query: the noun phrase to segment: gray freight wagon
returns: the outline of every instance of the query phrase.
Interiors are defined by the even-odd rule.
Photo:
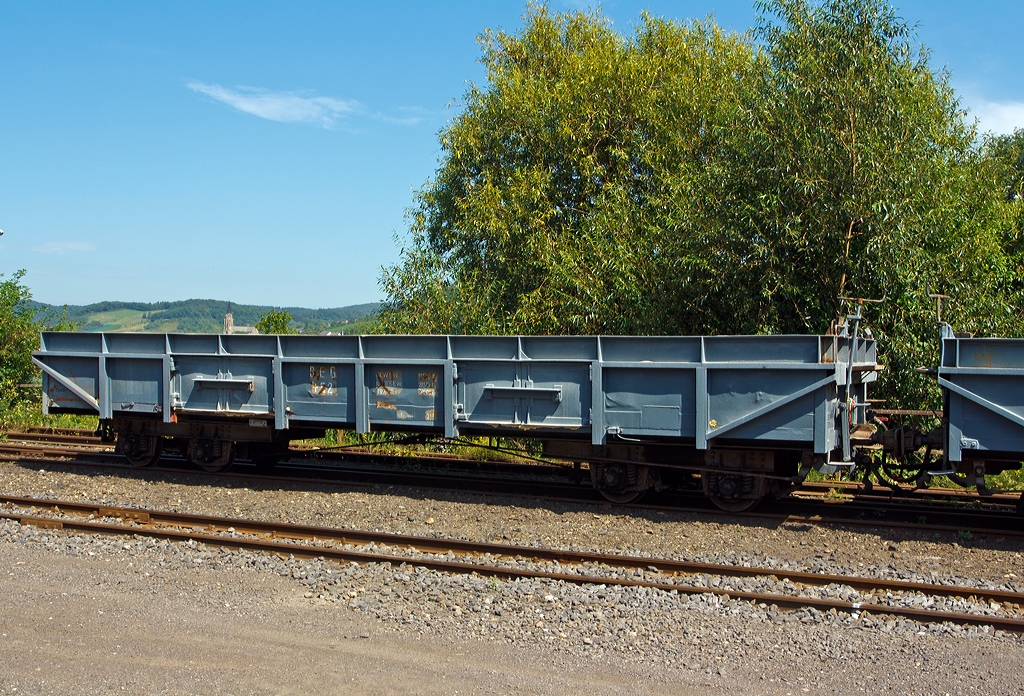
[[[229,465],[236,453],[251,459],[279,456],[289,440],[322,434],[326,428],[427,433],[443,436],[514,436],[541,440],[548,455],[589,463],[594,484],[611,500],[626,501],[674,477],[700,474],[706,492],[721,506],[738,510],[759,500],[773,485],[794,483],[812,467],[829,467],[851,463],[850,431],[865,423],[868,384],[877,376],[875,341],[845,336],[591,337],[516,336],[334,336],[216,335],[46,332],[34,360],[43,372],[44,411],[97,414],[128,460],[141,466],[157,460],[166,441],[172,440],[192,462],[211,470]]]
[[[997,473],[1006,469],[1018,469],[1024,454],[1024,339],[957,337],[947,324],[941,325],[941,355],[936,377],[943,390],[945,426],[932,440],[940,440],[948,471],[974,477],[980,488],[984,486],[984,475]]]

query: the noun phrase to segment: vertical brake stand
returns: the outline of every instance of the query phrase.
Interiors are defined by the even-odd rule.
[[[940,356],[941,354],[941,342],[944,337],[953,336],[952,329],[947,323],[943,322],[941,317],[942,303],[944,299],[951,299],[950,296],[936,292],[934,293],[930,290],[930,286],[926,282],[926,296],[935,300],[936,316],[936,325],[938,329],[940,344]],[[948,476],[957,484],[966,487],[970,485],[966,478],[959,475],[954,467],[950,465],[948,458],[948,448],[943,446],[942,470],[927,471],[929,476]],[[943,426],[948,416],[948,404],[943,404]]]
[[[862,311],[865,303],[879,304],[885,301],[887,295],[883,294],[882,299],[873,299],[858,297],[837,297],[841,301],[852,302],[856,304],[856,312],[845,316],[848,325],[853,321],[853,330],[850,336],[851,344],[844,390],[844,398],[840,406],[844,413],[842,424],[843,446],[843,461],[847,463],[852,461],[852,448],[850,442],[850,434],[852,421],[857,408],[866,408],[868,403],[856,403],[851,397],[851,390],[860,324],[863,319]]]

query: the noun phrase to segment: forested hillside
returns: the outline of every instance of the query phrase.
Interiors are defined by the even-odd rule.
[[[225,300],[193,300],[152,303],[105,302],[82,306],[68,305],[66,320],[79,324],[83,331],[141,331],[217,333],[222,330],[224,316],[230,306]],[[292,328],[303,333],[318,333],[322,331],[335,331],[356,332],[365,327],[378,307],[377,302],[330,309],[281,308],[292,315]],[[230,308],[236,325],[254,326],[272,307],[237,304],[231,303]],[[55,310],[59,315],[64,309],[36,303],[39,314]]]

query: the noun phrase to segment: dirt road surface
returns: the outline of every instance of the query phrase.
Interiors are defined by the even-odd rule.
[[[352,694],[558,693],[621,694],[671,691],[677,694],[697,693],[640,671],[630,673],[589,662],[575,666],[530,650],[430,637],[417,638],[381,631],[379,622],[306,597],[291,579],[243,574],[226,578],[224,573],[206,569],[160,574],[159,568],[125,568],[125,564],[89,557],[68,557],[4,543],[0,548],[3,572],[0,589],[0,694],[113,694]]]

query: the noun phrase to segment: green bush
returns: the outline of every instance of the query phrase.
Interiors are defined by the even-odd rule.
[[[7,428],[22,425],[44,425],[40,404],[40,387],[36,386],[40,383],[39,372],[32,362],[32,352],[39,347],[39,331],[44,330],[75,330],[78,324],[68,321],[66,306],[61,316],[51,311],[39,318],[29,290],[21,281],[24,275],[23,269],[6,279],[0,273],[0,427]],[[86,427],[73,418],[50,419],[63,423],[62,427]]]

